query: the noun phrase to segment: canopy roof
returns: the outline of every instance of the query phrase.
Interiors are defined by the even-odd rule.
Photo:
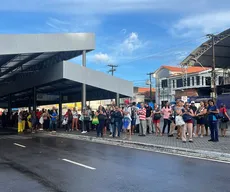
[[[68,60],[81,55],[83,50],[89,51],[94,50],[95,46],[95,35],[91,33],[67,33],[65,34],[38,34],[16,35],[0,35],[0,44],[1,42],[0,51],[0,84],[7,83],[15,80],[16,76],[24,75],[28,73],[32,73],[38,71],[47,66],[64,60]]]
[[[224,69],[230,68],[230,29],[227,30],[215,36],[215,45],[214,43],[215,52],[216,68],[226,68]],[[181,65],[192,65],[199,66],[201,65],[205,67],[212,67],[212,62],[213,58],[212,51],[212,38],[201,45],[196,49],[185,59],[181,62]]]
[[[27,105],[32,102],[33,92],[33,87],[36,87],[36,91],[38,95],[38,97],[49,96],[53,97],[53,99],[46,99],[38,98],[38,105],[54,104],[59,102],[59,94],[61,94],[63,98],[63,102],[76,102],[81,101],[81,96],[82,84],[84,83],[87,85],[86,90],[87,91],[86,98],[89,101],[116,98],[116,93],[120,93],[120,97],[133,97],[133,83],[113,76],[84,67],[80,66],[80,65],[65,61],[63,61],[37,72],[29,74],[23,77],[17,77],[16,81],[12,82],[10,87],[6,84],[0,86],[0,89],[5,91],[0,92],[0,107],[6,106],[8,102],[8,96],[11,92],[12,107],[23,107]]]

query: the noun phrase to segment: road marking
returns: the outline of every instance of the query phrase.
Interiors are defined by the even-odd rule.
[[[16,143],[14,143],[14,145],[24,148],[26,148],[26,146]]]
[[[76,162],[66,159],[61,159],[64,161],[77,165],[88,169],[95,170],[97,169],[80,163]]]

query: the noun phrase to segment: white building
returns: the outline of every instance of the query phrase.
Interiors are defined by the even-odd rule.
[[[196,98],[203,97],[210,97],[211,87],[211,68],[195,67],[188,67],[187,69],[183,69],[179,67],[167,66],[163,66],[154,72],[154,76],[156,84],[156,104],[162,105],[166,102],[174,102],[175,100],[184,96]],[[217,85],[221,84],[223,71],[217,70],[216,75],[217,73],[216,84]]]

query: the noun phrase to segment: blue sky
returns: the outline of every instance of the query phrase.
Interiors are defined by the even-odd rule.
[[[76,32],[94,32],[96,35],[96,49],[87,55],[87,67],[104,72],[108,71],[107,63],[120,65],[114,75],[128,80],[133,81],[135,86],[145,86],[145,82],[147,78],[146,73],[154,71],[162,65],[177,65],[194,49],[206,39],[204,35],[208,33],[218,33],[230,27],[230,0],[219,0],[217,5],[216,0],[197,0],[192,3],[188,0],[102,0],[87,0],[83,1],[75,0],[20,0],[20,4],[18,0],[2,0],[0,8],[0,33],[53,33]],[[74,62],[81,64],[81,58],[76,58]]]

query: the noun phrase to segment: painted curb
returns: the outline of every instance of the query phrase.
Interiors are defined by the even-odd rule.
[[[230,154],[228,153],[215,152],[202,150],[195,150],[183,148],[167,146],[161,145],[144,143],[126,140],[122,140],[106,138],[99,138],[91,136],[76,135],[61,133],[50,134],[46,133],[41,133],[40,136],[51,136],[65,138],[74,139],[78,140],[94,142],[103,144],[107,144],[112,145],[125,147],[137,149],[150,151],[155,152],[172,154],[177,155],[184,155],[194,157],[203,158],[213,160],[223,161],[230,162]]]

